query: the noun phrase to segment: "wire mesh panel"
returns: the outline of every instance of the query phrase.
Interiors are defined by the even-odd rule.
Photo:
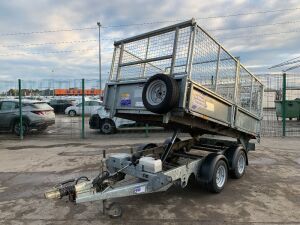
[[[215,90],[218,59],[219,45],[213,40],[205,33],[198,27],[195,31],[194,55],[192,65],[191,79],[211,90]]]
[[[174,68],[174,72],[172,73],[185,73],[187,72],[188,54],[189,54],[190,40],[192,32],[192,28],[191,27],[187,27],[185,28],[179,29],[177,46],[175,59]]]
[[[220,55],[219,68],[217,81],[216,85],[217,87],[217,91],[215,91],[226,99],[232,101],[234,101],[235,84],[236,74],[237,63],[235,59],[231,56],[222,48],[221,47]]]
[[[151,62],[152,63],[147,63],[145,68],[145,72],[144,76],[147,77],[153,76],[154,75],[158,73],[170,74],[171,63],[172,59],[164,59],[166,60],[162,60]]]
[[[265,86],[263,102],[263,109],[262,132],[262,136],[282,136],[283,125],[282,110],[282,98],[283,94],[282,83],[282,74],[265,74],[259,76],[260,80],[262,81]],[[287,116],[286,121],[286,136],[300,136],[300,122],[297,117],[293,117],[289,118],[288,115],[296,116],[294,115],[297,114],[297,98],[300,98],[300,82],[299,75],[295,74],[287,74],[286,101],[287,99],[286,108],[286,112]],[[300,116],[300,102],[299,104],[298,112]]]
[[[253,80],[251,92],[251,96],[250,103],[251,101],[250,107],[250,111],[254,114],[258,116],[261,116],[262,112],[262,106],[263,90],[263,86],[257,79],[253,78]]]
[[[144,65],[142,64],[134,64],[136,65],[125,66],[121,68],[120,73],[118,79],[120,80],[129,79],[138,78],[142,76]],[[126,53],[123,54],[126,55]]]
[[[164,32],[141,39],[126,43],[123,46],[123,51],[120,51],[122,44],[116,46],[116,53],[113,62],[113,70],[111,76],[111,80],[119,79],[117,80],[133,79],[152,76],[158,73],[170,74],[172,62],[174,59],[174,69],[173,73],[182,73],[186,72],[187,66],[190,43],[191,31],[191,27],[186,27],[178,30],[178,34],[176,39],[176,30],[175,28],[171,31]],[[177,40],[176,49],[175,48],[176,53],[174,56],[174,44]],[[117,67],[120,67],[119,75],[117,76]],[[118,60],[122,57],[120,61]]]
[[[249,111],[250,111],[251,99],[251,98],[253,95],[252,90],[253,92],[253,79],[254,79],[244,68],[240,66],[240,75],[238,81],[237,91],[238,105]]]
[[[124,46],[124,50],[123,54],[122,63],[134,62],[137,61],[141,60],[146,59],[146,55],[148,43],[148,38],[146,39],[144,39],[133,42],[126,43]]]
[[[151,76],[157,73],[168,73],[171,65],[171,60],[167,60],[163,59],[159,60],[153,60],[153,59],[172,55],[173,51],[174,39],[175,35],[175,31],[168,32],[158,35],[140,40],[135,41],[124,44],[124,49],[122,53],[122,57],[120,73],[118,78],[119,80],[128,79],[132,79],[146,76]],[[151,62],[144,63],[140,61],[149,60],[150,58]]]
[[[159,57],[164,56],[172,55],[173,51],[174,40],[175,36],[175,31],[173,31],[165,33],[150,37],[149,40],[149,44],[147,56],[148,59],[155,58]]]
[[[253,75],[251,74],[241,66],[237,71],[237,60],[233,57],[208,35],[201,29],[198,26],[195,31],[195,37],[193,61],[192,64],[191,79],[211,90],[216,92],[229,101],[235,101],[235,90],[236,78],[237,80],[237,98],[236,100],[239,105],[250,111],[250,104],[255,104],[257,101],[250,102],[251,95],[251,84]],[[263,87],[260,84],[255,92],[262,91]],[[257,110],[258,105],[254,106]],[[262,97],[261,93],[260,95],[256,97]],[[256,94],[252,93],[255,97]]]
[[[111,68],[110,80],[116,80],[117,78],[118,66],[120,54],[120,46],[116,46],[114,50],[114,54]]]

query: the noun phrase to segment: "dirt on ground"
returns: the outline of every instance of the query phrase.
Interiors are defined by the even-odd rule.
[[[300,138],[264,138],[256,147],[256,151],[249,152],[249,165],[244,176],[240,180],[229,179],[224,190],[219,194],[212,194],[196,185],[185,188],[173,187],[166,192],[117,199],[123,209],[123,218],[112,219],[101,213],[101,204],[98,202],[79,204],[70,203],[65,199],[54,201],[44,199],[43,193],[60,181],[83,175],[90,177],[96,176],[100,169],[103,149],[109,153],[113,152],[128,151],[140,144],[152,142],[162,143],[169,134],[163,133],[153,134],[146,138],[144,134],[118,134],[110,136],[100,135],[98,139],[80,141],[51,139],[43,140],[0,140],[0,224],[61,224],[65,225],[70,224],[175,224],[300,224]]]

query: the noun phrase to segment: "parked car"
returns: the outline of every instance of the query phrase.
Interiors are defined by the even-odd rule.
[[[92,112],[96,110],[100,107],[102,102],[101,101],[93,100],[88,100],[90,101],[85,101],[84,107],[85,115],[91,115]],[[82,113],[82,103],[80,103],[74,106],[71,106],[65,109],[65,114],[66,114],[72,117],[77,115],[81,115]]]
[[[53,108],[48,105],[47,103],[40,101],[26,100],[22,100],[22,120],[23,134],[27,133],[32,129],[36,129],[39,131],[44,131],[49,126],[55,124],[55,116]],[[16,135],[20,135],[20,125],[19,104],[18,100],[11,99],[9,100],[0,100],[0,130],[5,131],[13,131]]]
[[[64,113],[66,109],[67,108],[71,106],[73,106],[73,102],[71,100],[63,99],[53,99],[51,100],[50,100],[48,104],[53,108],[55,113]]]
[[[96,129],[105,134],[112,134],[116,132],[116,128],[123,126],[129,125],[133,125],[137,122],[133,121],[115,117],[113,119],[109,118],[109,112],[105,110],[104,106],[101,105],[96,111],[92,112],[92,114],[89,121],[90,129]]]

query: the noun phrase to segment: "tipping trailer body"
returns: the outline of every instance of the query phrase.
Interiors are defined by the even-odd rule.
[[[111,115],[132,120],[145,122],[163,126],[178,127],[187,132],[202,134],[218,134],[236,138],[244,137],[248,140],[254,138],[260,137],[260,122],[262,115],[263,85],[259,80],[240,64],[239,60],[226,51],[221,45],[206,32],[193,19],[188,21],[119,41],[114,43],[114,52],[109,81],[106,85],[104,101],[106,109],[110,111]],[[178,85],[180,94],[176,106],[166,114],[153,113],[146,108],[142,99],[143,89],[147,80],[155,74],[164,74],[175,79]]]

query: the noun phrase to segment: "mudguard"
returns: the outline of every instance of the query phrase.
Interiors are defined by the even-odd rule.
[[[214,169],[217,162],[221,159],[225,161],[228,168],[228,161],[224,155],[217,153],[209,153],[203,160],[203,162],[202,162],[198,171],[197,177],[197,181],[201,183],[208,183],[212,180],[213,176]]]
[[[243,151],[244,151],[246,158],[246,165],[248,165],[248,158],[247,153],[244,149],[242,145],[237,145],[239,146],[233,146],[227,149],[224,153],[224,154],[228,161],[229,168],[230,170],[234,169],[237,162],[237,158],[238,152],[242,150]]]

